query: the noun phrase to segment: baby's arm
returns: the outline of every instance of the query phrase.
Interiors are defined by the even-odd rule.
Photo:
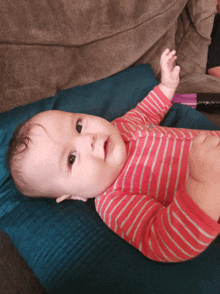
[[[185,191],[183,186],[176,194],[175,199],[166,207],[149,195],[138,194],[132,195],[122,191],[115,191],[96,199],[96,209],[102,219],[114,232],[136,248],[144,255],[153,260],[163,262],[179,262],[191,259],[203,252],[216,237],[220,231],[219,225],[204,213]]]
[[[171,101],[175,93],[175,91],[179,83],[179,77],[180,67],[178,66],[173,66],[173,64],[176,60],[177,59],[176,52],[175,50],[171,51],[168,48],[162,53],[160,62],[161,70],[161,82],[158,86],[167,98]]]
[[[211,136],[206,134],[202,134],[194,139],[192,148],[190,151],[188,159],[189,163],[189,177],[185,183],[185,188],[187,192],[197,205],[208,215],[214,220],[218,221],[220,214],[220,138],[216,136]]]
[[[171,51],[167,49],[162,53],[160,62],[161,68],[161,83],[150,92],[136,107],[136,108],[131,110],[124,115],[123,119],[131,121],[132,118],[135,123],[149,124],[154,125],[159,125],[164,116],[172,105],[170,102],[172,99],[179,82],[179,76],[180,66],[173,66],[174,61],[177,59],[177,56],[175,55],[176,51]]]

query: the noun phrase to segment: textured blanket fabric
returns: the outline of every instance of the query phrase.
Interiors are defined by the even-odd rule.
[[[119,1],[115,0],[75,1],[60,0],[53,2],[45,0],[33,1],[24,0],[20,2],[3,0],[0,9],[0,65],[1,73],[0,96],[0,113],[16,106],[29,103],[55,94],[60,90],[102,79],[131,66],[143,63],[150,63],[155,74],[159,79],[160,68],[159,61],[162,51],[167,47],[177,49],[178,63],[181,67],[181,75],[182,79],[177,90],[178,93],[219,92],[220,86],[219,79],[206,75],[206,66],[208,49],[216,5],[215,0],[158,0],[155,5],[155,0],[141,1],[137,0]]]

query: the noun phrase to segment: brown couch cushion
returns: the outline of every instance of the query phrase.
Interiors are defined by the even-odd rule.
[[[160,68],[159,61],[162,51],[167,47],[177,49],[178,61],[182,69],[181,74],[182,79],[177,90],[178,93],[215,92],[219,92],[220,83],[216,78],[205,76],[205,71],[208,48],[215,10],[215,0],[164,0],[157,1],[155,6],[155,0],[145,1],[134,0],[122,1],[111,1],[107,0],[99,1],[74,1],[60,0],[53,2],[41,0],[33,1],[24,0],[20,2],[5,1],[0,10],[0,65],[1,73],[0,94],[0,113],[16,106],[29,103],[55,94],[59,90],[100,80],[131,66],[143,63],[151,63],[154,73],[159,76]],[[192,22],[191,24],[184,9],[187,3]]]

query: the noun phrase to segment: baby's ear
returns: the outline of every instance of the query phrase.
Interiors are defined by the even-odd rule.
[[[71,199],[72,196],[70,195],[64,195],[62,196],[58,196],[60,197],[56,198],[56,202],[59,203],[65,200],[70,199]]]
[[[86,202],[88,199],[84,197],[78,196],[70,196],[69,200],[70,199],[75,200],[80,200],[84,202]]]
[[[84,202],[88,201],[86,200],[88,199],[80,196],[66,195],[64,195],[59,197],[57,199],[56,197],[56,202],[59,203],[65,200],[80,200]]]

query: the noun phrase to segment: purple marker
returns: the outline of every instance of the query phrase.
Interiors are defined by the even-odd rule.
[[[173,103],[177,103],[184,104],[196,109],[197,101],[197,94],[174,94],[174,96],[172,100]]]

